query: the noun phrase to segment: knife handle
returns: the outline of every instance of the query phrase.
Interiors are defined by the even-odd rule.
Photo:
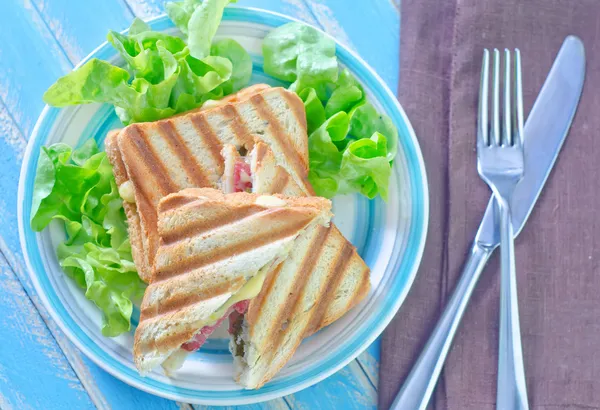
[[[505,204],[500,206],[500,219],[501,241],[500,245],[501,269],[500,325],[499,334],[499,351],[496,410],[529,410],[524,367],[519,319],[514,244],[514,236],[510,208]]]
[[[425,410],[435,387],[459,324],[465,311],[478,279],[494,248],[486,248],[473,244],[460,279],[439,321],[412,370],[390,408],[394,410]]]

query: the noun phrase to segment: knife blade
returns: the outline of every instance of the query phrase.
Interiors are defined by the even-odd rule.
[[[524,131],[525,165],[524,177],[516,188],[512,202],[512,220],[516,238],[522,229],[538,198],[552,168],[565,139],[576,111],[582,91],[585,75],[585,52],[583,44],[580,39],[574,36],[568,36],[563,43],[525,124]],[[459,324],[465,311],[474,288],[489,258],[499,243],[499,231],[495,219],[495,202],[492,196],[487,207],[459,281],[437,325],[391,407],[395,410],[425,410],[432,394]]]

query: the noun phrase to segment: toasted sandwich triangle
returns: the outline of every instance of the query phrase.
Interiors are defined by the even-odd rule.
[[[218,321],[234,303],[253,298],[259,293],[267,271],[284,259],[302,236],[316,226],[327,226],[331,217],[331,202],[322,198],[292,198],[279,195],[271,196],[246,193],[225,194],[211,188],[197,189],[191,188],[169,195],[161,200],[158,211],[158,226],[159,240],[154,267],[154,280],[146,290],[141,307],[141,315],[134,341],[134,360],[139,371],[143,374],[160,364],[203,329]]]

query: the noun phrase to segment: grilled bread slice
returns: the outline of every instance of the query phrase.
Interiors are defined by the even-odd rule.
[[[136,225],[131,230],[140,233],[140,242],[132,244],[134,256],[141,278],[151,283],[151,270],[158,243],[156,209],[161,198],[171,193],[190,187],[218,187],[224,164],[220,151],[225,144],[233,144],[237,149],[251,150],[257,140],[269,145],[278,162],[290,175],[298,185],[303,186],[307,192],[312,192],[308,179],[308,156],[305,115],[302,101],[293,93],[281,88],[265,88],[247,92],[238,100],[220,105],[205,111],[195,112],[151,123],[132,124],[122,130],[112,138],[118,149],[116,155],[108,155],[113,165],[118,162],[117,153],[125,169],[121,184],[133,192],[137,217],[128,218],[130,224]]]
[[[234,315],[229,319],[235,322],[230,324],[234,329],[230,345],[236,367],[236,380],[247,388],[259,388],[276,374],[291,358],[303,339],[340,318],[367,295],[370,288],[369,269],[356,250],[332,223],[330,227],[314,226],[296,242],[293,253],[269,272],[259,295],[250,301],[248,312],[244,316]],[[266,144],[258,142],[248,157],[242,159],[233,146],[226,146],[223,150],[226,172],[233,172],[236,163],[244,162],[249,164],[253,192],[259,194],[270,194],[279,193],[289,196],[303,196],[309,194],[291,178],[283,168],[278,165],[272,152]],[[234,180],[233,175],[224,174],[223,181]],[[223,189],[230,189],[236,185],[230,181]]]
[[[322,198],[292,198],[279,195],[272,196],[247,193],[224,194],[214,189],[187,189],[167,196],[160,201],[158,213],[158,231],[160,238],[154,265],[154,279],[145,292],[141,308],[141,315],[134,339],[134,361],[141,374],[145,374],[165,360],[204,328],[218,321],[234,303],[256,296],[270,267],[285,259],[297,240],[316,226],[327,226],[331,217],[331,202]]]

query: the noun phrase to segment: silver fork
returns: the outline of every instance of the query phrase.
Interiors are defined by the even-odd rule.
[[[491,121],[488,121],[489,67],[489,51],[485,49],[483,58],[480,88],[477,145],[478,171],[481,177],[489,186],[495,197],[500,218],[501,278],[500,324],[498,371],[496,408],[500,410],[528,409],[525,377],[520,332],[512,223],[510,205],[513,192],[523,175],[524,169],[523,142],[523,116],[521,63],[519,49],[514,52],[514,89],[511,94],[511,54],[509,50],[504,49],[504,79],[502,123],[500,117],[500,52],[494,48],[492,76],[492,100]],[[511,96],[514,101],[514,108],[511,103]]]

